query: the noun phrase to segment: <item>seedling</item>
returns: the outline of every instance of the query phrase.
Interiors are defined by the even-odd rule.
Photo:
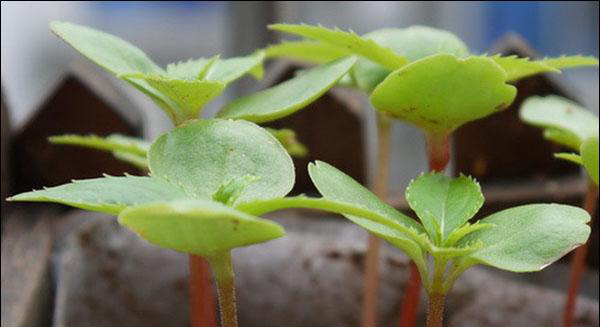
[[[285,42],[265,49],[266,57],[286,55],[310,61],[325,62],[350,54],[359,55],[360,59],[350,72],[350,78],[341,80],[370,94],[371,103],[381,114],[411,123],[424,130],[426,135],[428,159],[430,170],[443,171],[449,161],[448,137],[451,133],[465,123],[485,117],[509,106],[515,98],[516,88],[508,83],[524,77],[545,72],[558,72],[564,68],[599,64],[596,58],[577,56],[538,60],[498,55],[472,55],[467,47],[458,37],[446,31],[420,26],[415,26],[403,29],[383,29],[374,31],[363,36],[337,29],[329,29],[320,26],[277,24],[269,28],[298,35],[314,41]],[[376,326],[376,315],[377,267],[378,245],[371,236],[366,261],[368,265],[365,275],[365,292],[363,310],[363,326]],[[415,323],[418,306],[419,284],[417,269],[412,265],[412,276],[407,289],[401,317],[401,326],[411,326]],[[377,176],[386,179],[389,156],[389,127],[388,120],[380,115],[379,124],[379,159]],[[377,180],[374,187],[380,197],[385,198],[387,190],[386,182]]]
[[[568,160],[583,166],[589,177],[588,188],[583,205],[584,209],[592,216],[596,210],[598,191],[598,153],[599,123],[598,118],[589,111],[568,100],[558,96],[536,97],[529,97],[523,104],[520,111],[521,119],[530,124],[544,128],[544,137],[580,153],[559,153],[554,155],[558,158]],[[576,299],[579,287],[585,268],[585,259],[587,251],[587,243],[576,250],[572,263],[563,320],[563,326],[568,327],[572,326]]]
[[[176,126],[198,118],[205,104],[221,94],[228,85],[246,74],[259,78],[263,76],[262,63],[265,54],[260,51],[248,56],[222,59],[217,56],[210,58],[203,58],[170,64],[164,69],[155,64],[144,52],[131,44],[115,36],[83,26],[61,22],[54,22],[50,25],[53,31],[90,60],[137,88],[150,97],[171,119]],[[240,98],[226,106],[221,112],[221,116],[234,115],[240,111],[254,113],[258,111],[258,116],[251,114],[250,118],[257,118],[263,122],[286,116],[306,106],[328,90],[350,69],[356,59],[349,56],[311,70],[302,75],[263,91]],[[49,140],[55,143],[85,146],[112,152],[117,158],[131,163],[143,169],[148,170],[147,152],[149,147],[147,142],[133,138],[113,135],[104,138],[96,136],[65,135],[53,137]],[[190,255],[191,278],[191,304],[200,304],[198,308],[191,307],[192,326],[214,326],[214,318],[203,314],[213,312],[211,307],[212,299],[205,297],[210,294],[202,290],[208,289],[207,264],[199,256]],[[292,155],[303,155],[307,150],[296,140],[293,130],[269,130],[279,140],[283,143]]]

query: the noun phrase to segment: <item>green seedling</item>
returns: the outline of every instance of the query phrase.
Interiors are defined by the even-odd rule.
[[[299,59],[322,63],[351,54],[359,56],[358,62],[341,81],[346,85],[353,86],[369,94],[372,105],[379,111],[379,160],[374,188],[379,197],[385,198],[387,190],[386,180],[389,155],[389,123],[383,115],[405,121],[421,128],[426,133],[428,159],[431,170],[443,171],[449,161],[448,139],[450,134],[465,123],[488,116],[509,106],[515,98],[516,90],[510,83],[524,77],[540,73],[552,72],[559,73],[562,68],[597,65],[597,58],[577,56],[533,60],[511,56],[489,55],[473,55],[461,40],[450,32],[422,26],[414,26],[403,29],[388,28],[374,31],[361,36],[351,32],[308,25],[275,24],[269,28],[298,35],[306,39],[299,41],[286,42],[265,48],[266,57],[290,56]],[[378,243],[370,236],[365,277],[365,294],[363,302],[363,327],[376,327],[376,307]],[[416,320],[420,285],[416,267],[412,265],[412,273],[402,310],[401,326],[413,326]]]
[[[544,136],[548,139],[580,153],[556,153],[555,157],[576,163],[584,167],[590,180],[583,205],[586,211],[592,216],[596,210],[598,190],[598,175],[599,123],[598,118],[589,111],[566,99],[558,96],[551,95],[543,97],[530,97],[521,105],[520,116],[523,121],[536,126],[544,128]],[[571,271],[564,312],[563,321],[563,327],[571,327],[573,323],[575,305],[578,291],[585,268],[585,259],[587,251],[587,243],[576,250],[571,266]]]
[[[243,76],[249,74],[257,78],[263,77],[262,62],[265,54],[260,50],[250,56],[222,59],[218,56],[196,59],[170,64],[164,69],[155,64],[144,52],[133,45],[115,36],[83,26],[61,22],[55,22],[50,25],[53,31],[87,58],[138,89],[150,97],[171,119],[176,126],[199,117],[204,105],[222,93],[226,86]],[[309,104],[333,86],[350,68],[357,59],[351,57],[340,59],[309,71],[302,75],[260,92],[242,97],[227,105],[221,112],[221,116],[243,111],[257,112],[264,109],[265,115],[258,115],[262,122],[279,118],[292,113]],[[64,135],[53,137],[49,140],[54,143],[84,146],[112,152],[117,158],[133,164],[144,170],[149,170],[147,155],[149,145],[146,141],[115,135],[105,137],[93,136]],[[212,313],[210,293],[200,291],[209,288],[209,281],[206,261],[195,255],[190,255],[191,303],[199,308],[192,307],[191,313],[192,325],[196,327],[209,327],[215,324]],[[269,130],[286,148],[292,155],[299,156],[305,155],[307,150],[296,138],[292,130]]]

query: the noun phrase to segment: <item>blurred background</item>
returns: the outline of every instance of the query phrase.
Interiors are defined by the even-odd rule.
[[[108,134],[115,131],[151,140],[172,127],[164,113],[137,90],[91,64],[51,32],[48,25],[53,19],[81,24],[119,36],[143,50],[159,65],[200,57],[247,55],[259,48],[293,37],[268,31],[266,25],[279,22],[321,24],[363,34],[379,28],[424,25],[449,30],[465,41],[474,53],[500,52],[535,57],[583,54],[599,57],[598,1],[473,1],[344,2],[315,1],[227,2],[155,1],[1,2],[2,163],[2,198],[6,196],[5,185],[9,179],[9,194],[64,183],[73,178],[98,177],[103,171],[115,175],[135,171],[129,166],[122,166],[108,153],[48,145],[46,137],[57,133]],[[19,285],[5,292],[4,253],[24,243],[31,253],[12,252],[13,257],[29,257],[33,268],[21,276],[21,261],[15,261],[21,285],[44,285],[52,295],[38,296],[48,301],[36,306],[49,310],[56,326],[94,326],[87,317],[145,312],[146,318],[137,322],[115,319],[111,325],[143,326],[186,325],[184,312],[177,321],[170,320],[172,312],[186,311],[186,257],[149,245],[105,217],[62,208],[24,205],[11,212],[12,217],[32,217],[24,226],[6,227],[6,204],[2,200],[3,248],[3,325],[5,317],[4,301],[25,293]],[[535,76],[516,83],[520,93],[514,105],[502,112],[460,128],[455,135],[449,174],[468,173],[480,180],[487,201],[479,216],[522,203],[557,202],[579,205],[587,187],[577,166],[553,159],[552,154],[562,149],[544,140],[539,129],[522,124],[516,115],[520,102],[527,96],[554,93],[569,97],[598,115],[599,97],[598,67],[590,69],[570,69],[561,74]],[[317,316],[325,326],[339,317],[351,326],[357,321],[360,275],[355,260],[363,253],[355,246],[365,235],[347,224],[325,218],[317,228],[312,216],[305,225],[292,220],[290,238],[243,250],[253,254],[239,261],[243,273],[239,288],[244,325],[250,327],[256,312],[278,312],[282,321],[254,322],[258,326],[314,326],[301,319]],[[295,193],[314,193],[305,171],[306,162],[321,158],[340,168],[367,185],[374,167],[376,142],[374,110],[364,110],[370,106],[367,97],[357,92],[342,93],[332,90],[309,108],[277,123],[277,127],[292,127],[309,149],[309,158],[295,160],[298,178]],[[523,317],[515,326],[538,326],[527,321],[534,316],[547,327],[546,311],[560,316],[562,294],[526,289],[473,273],[472,284],[491,280],[505,306],[485,302],[491,289],[479,294],[478,285],[466,284],[458,288],[456,305],[450,304],[450,312],[468,303],[463,320],[477,325],[478,314],[493,306],[500,317]],[[402,210],[408,209],[401,194],[411,179],[427,168],[423,133],[414,127],[394,121],[389,202]],[[298,63],[268,62],[266,78],[259,83],[247,77],[233,84],[223,95],[209,104],[202,115],[209,117],[230,100],[293,76]],[[581,326],[598,325],[598,232],[595,224],[587,260],[590,269],[581,293],[590,298],[578,312]],[[399,300],[396,292],[406,280],[406,258],[400,259],[387,251],[384,286],[389,290],[381,295],[387,321],[395,321]],[[504,274],[495,270],[491,274],[558,289],[566,287],[569,258],[537,274]],[[328,269],[341,279],[328,284],[337,291],[323,297],[313,287]],[[264,289],[265,283],[282,292],[274,298],[251,302]],[[304,312],[285,301],[310,299]],[[327,306],[342,313],[327,318],[312,311],[327,312]],[[538,318],[535,304],[543,299],[548,306]],[[68,310],[82,303],[89,316]],[[524,42],[509,43],[506,35],[519,35]],[[85,125],[70,117],[75,111],[86,120]],[[49,275],[45,261],[36,258],[53,258]],[[45,227],[40,222],[51,216],[54,220]],[[123,253],[116,265],[112,252]],[[510,326],[506,324],[480,323],[487,326]],[[277,267],[286,267],[290,273],[282,274]],[[146,304],[153,294],[159,301]],[[78,225],[88,219],[96,225]],[[85,293],[90,285],[98,288]],[[307,238],[320,239],[312,244]]]

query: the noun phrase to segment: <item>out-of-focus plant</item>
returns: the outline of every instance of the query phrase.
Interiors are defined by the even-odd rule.
[[[520,111],[520,116],[523,121],[536,126],[544,128],[544,135],[547,139],[567,147],[579,153],[556,153],[555,157],[573,162],[583,166],[589,178],[587,191],[583,205],[584,209],[592,216],[596,210],[598,193],[599,119],[588,110],[567,99],[557,96],[551,95],[543,97],[536,96],[528,98],[522,105]],[[585,259],[587,252],[587,243],[576,250],[571,266],[571,271],[563,319],[563,326],[568,327],[572,326],[578,290],[585,268]]]

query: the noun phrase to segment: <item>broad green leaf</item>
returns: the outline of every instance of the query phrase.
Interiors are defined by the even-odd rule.
[[[557,158],[573,162],[574,163],[581,165],[583,165],[582,159],[580,155],[573,153],[556,153],[555,152],[554,157]]]
[[[543,97],[537,96],[530,97],[524,101],[520,109],[520,118],[527,123],[548,129],[544,136],[556,142],[570,147],[578,151],[581,144],[585,139],[599,135],[598,119],[594,114],[571,101],[561,97],[553,95]]]
[[[599,138],[597,134],[595,137],[591,137],[587,139],[582,143],[580,152],[582,158],[582,162],[587,172],[594,182],[598,185],[599,179],[599,170],[598,166],[599,154]]]
[[[271,121],[291,114],[313,102],[333,86],[352,66],[356,62],[356,57],[349,57],[340,59],[324,65],[313,68],[305,73],[265,90],[246,96],[237,99],[229,103],[219,112],[218,116],[224,118],[231,118],[248,120],[259,123]]]
[[[302,157],[307,156],[308,150],[304,144],[303,144],[297,139],[296,134],[293,130],[285,128],[284,129],[280,129],[264,128],[275,137],[292,157]]]
[[[111,214],[117,214],[127,206],[159,201],[166,201],[188,197],[181,189],[163,180],[149,177],[130,176],[120,177],[107,176],[103,178],[81,180],[77,180],[67,184],[19,194],[7,199],[9,201],[48,202],[55,202],[83,209]]]
[[[506,73],[490,58],[472,57],[463,60],[449,54],[439,54],[415,61],[391,73],[373,92],[371,96],[371,102],[377,110],[388,113],[397,118],[412,123],[425,130],[438,134],[448,134],[463,124],[489,115],[510,105],[516,94],[516,88],[505,83]]]
[[[575,248],[586,242],[590,233],[590,227],[586,224],[590,219],[589,213],[577,207],[555,204],[532,204],[512,208],[501,211],[481,220],[481,222],[495,225],[495,227],[476,231],[464,237],[458,244],[462,245],[474,241],[481,240],[484,245],[481,249],[467,256],[466,259],[476,263],[486,264],[500,269],[518,272],[538,271],[557,260]]]
[[[548,72],[560,73],[560,70],[551,66],[547,65],[540,61],[533,61],[528,58],[522,58],[515,55],[509,56],[494,55],[494,56],[489,57],[502,67],[507,72],[506,81],[512,81],[517,80],[527,76]]]
[[[420,176],[411,182],[407,188],[405,195],[408,203],[418,216],[430,237],[439,246],[452,231],[464,225],[481,207],[484,201],[479,184],[470,177],[462,176],[455,178],[448,177],[441,173],[432,172]]]
[[[381,200],[374,194],[353,179],[336,168],[322,161],[317,161],[314,163],[309,164],[309,173],[312,180],[319,191],[325,198],[348,203],[352,203],[373,211],[377,212],[391,220],[412,228],[419,232],[423,231],[423,227],[417,222],[401,213]]]
[[[115,36],[87,27],[66,22],[59,22],[55,21],[50,24],[51,29],[55,33],[70,45],[96,64],[116,75],[133,73],[156,74],[164,74],[164,70],[157,65],[141,50],[129,43]]]
[[[152,145],[148,155],[149,166],[153,176],[163,178],[181,187],[198,198],[210,199],[222,184],[236,178],[248,175],[260,178],[243,190],[237,201],[246,201],[252,199],[261,199],[285,196],[292,188],[294,181],[294,167],[291,159],[279,142],[269,133],[255,124],[244,121],[213,119],[214,120],[191,121],[159,137]]]
[[[138,233],[141,237],[159,246],[207,257],[218,256],[234,248],[263,242],[280,237],[285,235],[284,229],[279,225],[268,220],[257,218],[226,206],[217,202],[206,200],[181,200],[183,201],[160,202],[130,207],[122,211],[119,215],[119,222]]]
[[[102,137],[94,135],[83,135],[67,134],[65,135],[53,136],[49,137],[49,142],[56,144],[74,145],[109,151],[116,151],[129,153],[145,157],[150,146],[149,142],[139,139],[116,134],[112,134],[106,137]]]
[[[350,50],[327,43],[315,41],[285,41],[279,44],[269,45],[265,50],[266,58],[279,57],[287,57],[321,64],[354,54]]]
[[[141,79],[166,96],[178,106],[176,108],[172,108],[175,112],[176,122],[181,123],[187,120],[193,119],[197,119],[204,105],[222,93],[226,85],[220,82],[203,80],[191,80],[173,79],[168,77],[157,75],[131,74],[122,76],[131,79]]]
[[[166,71],[168,76],[174,79],[193,80],[202,80],[206,74],[209,69],[220,59],[218,55],[211,58],[207,58],[191,59],[187,61],[183,62],[173,63],[167,65]]]
[[[208,81],[220,82],[226,85],[248,73],[252,74],[255,78],[259,79],[262,78],[262,69],[256,69],[257,67],[261,67],[265,56],[264,51],[259,51],[251,55],[244,57],[236,57],[218,60],[207,71],[205,78]]]
[[[331,29],[320,26],[285,24],[274,24],[269,26],[270,29],[286,32],[319,41],[346,49],[375,62],[389,69],[396,69],[407,63],[407,59],[397,54],[389,48],[380,45],[373,41],[360,36],[352,32],[347,32],[337,29]]]

